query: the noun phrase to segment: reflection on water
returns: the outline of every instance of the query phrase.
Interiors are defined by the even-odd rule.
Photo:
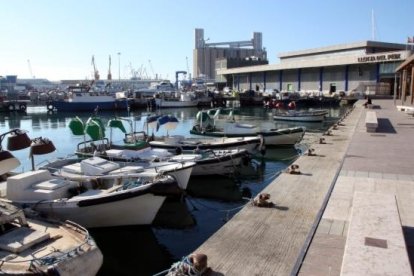
[[[243,171],[243,173],[232,178],[227,177],[219,178],[191,178],[189,185],[188,195],[182,201],[172,200],[166,201],[156,218],[153,227],[123,227],[99,229],[94,229],[90,232],[96,240],[104,255],[104,265],[98,275],[152,275],[167,268],[175,261],[190,253],[198,247],[223,225],[247,203],[246,197],[253,197],[267,186],[283,170],[296,159],[298,155],[306,151],[308,140],[296,148],[285,148],[267,149],[265,157],[256,156],[252,167]],[[85,113],[50,113],[29,107],[26,114],[15,113],[7,114],[0,114],[0,134],[12,128],[21,128],[28,131],[29,137],[34,138],[40,136],[51,138],[57,149],[55,153],[47,155],[36,156],[36,163],[45,162],[50,158],[66,156],[73,153],[78,143],[83,141],[84,137],[77,137],[71,134],[68,125],[69,121],[77,115],[85,122],[91,114]],[[272,128],[279,127],[289,127],[295,125],[305,125],[302,123],[281,123],[273,120],[271,112],[260,107],[241,109],[235,119],[260,126]],[[170,114],[179,118],[180,123],[176,129],[169,133],[188,136],[198,109],[193,107],[188,109],[174,109],[162,110],[162,114]],[[327,122],[315,124],[306,124],[308,131],[319,132],[326,129],[345,111],[341,108],[330,108]],[[144,111],[135,111],[130,113],[125,112],[117,113],[117,116],[128,117],[135,122],[136,130],[142,130],[145,117],[148,113]],[[30,168],[29,149],[12,152],[22,161],[21,171]],[[116,114],[110,112],[101,112],[100,115],[104,124]],[[114,133],[114,141],[123,139],[123,133]],[[161,128],[157,134],[166,136],[166,131]],[[131,212],[138,212],[143,210],[131,210]]]
[[[147,226],[131,226],[127,227],[119,227],[99,228],[90,230],[91,235],[93,236],[104,256],[104,261],[98,275],[152,275],[163,270],[173,262],[173,258],[166,248],[158,243],[157,239],[151,227]]]

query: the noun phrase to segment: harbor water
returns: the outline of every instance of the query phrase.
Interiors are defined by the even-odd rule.
[[[301,125],[306,127],[309,134],[296,148],[285,148],[267,149],[264,157],[256,156],[250,170],[245,170],[239,175],[232,177],[191,178],[186,196],[180,200],[169,200],[163,205],[152,226],[115,227],[89,230],[104,254],[104,263],[98,275],[153,275],[170,267],[172,263],[191,253],[213,234],[246,204],[249,204],[249,198],[253,197],[262,190],[317,139],[316,135],[326,130],[345,112],[347,107],[326,107],[329,112],[326,120],[320,123],[278,122],[273,120],[272,111],[257,107],[241,108],[235,119],[239,121],[260,126],[264,128],[281,128]],[[27,113],[0,113],[0,134],[15,128],[26,130],[30,138],[44,137],[52,140],[57,150],[51,154],[36,156],[33,163],[37,166],[55,158],[72,155],[78,144],[86,138],[72,135],[68,126],[70,120],[76,116],[85,121],[92,115],[88,113],[73,113],[49,112],[43,107],[28,107]],[[167,109],[158,111],[159,114],[176,116],[180,122],[175,130],[168,131],[161,126],[155,135],[179,134],[190,137],[189,131],[194,123],[198,108],[187,108],[185,109]],[[109,112],[99,114],[104,123],[116,116],[129,118],[135,131],[144,130],[144,121],[149,112],[138,110],[136,111],[115,113]],[[17,171],[26,171],[32,169],[32,161],[29,157],[29,149],[12,152],[22,162]],[[116,142],[122,141],[123,133],[106,129],[106,136]],[[8,141],[3,141],[2,145],[5,149]],[[131,212],[138,212],[141,210],[131,210]],[[126,125],[127,131],[130,126]]]

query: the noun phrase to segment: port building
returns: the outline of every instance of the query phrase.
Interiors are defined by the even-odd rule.
[[[358,91],[357,92],[388,95],[392,95],[400,82],[400,77],[394,73],[397,67],[409,57],[413,51],[410,49],[411,45],[374,41],[364,41],[360,42],[349,43],[304,50],[287,52],[279,54],[280,63],[239,67],[235,68],[218,68],[216,74],[226,81],[228,86],[240,91],[251,90],[266,91],[270,90],[284,92],[317,92],[330,93],[343,91],[348,92]]]

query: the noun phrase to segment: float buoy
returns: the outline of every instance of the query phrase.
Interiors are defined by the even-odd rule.
[[[288,108],[291,109],[295,109],[296,107],[296,103],[293,101],[292,101],[288,104]]]
[[[47,108],[49,111],[53,111],[54,107],[53,104],[49,104],[48,103]]]
[[[26,107],[27,108],[25,104],[20,104],[19,108],[21,112],[22,111],[26,111]]]

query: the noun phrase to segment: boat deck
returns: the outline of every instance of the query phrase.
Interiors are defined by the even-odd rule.
[[[391,100],[379,100],[375,102],[383,107],[378,112],[379,118],[390,118],[382,119],[377,133],[367,133],[363,119],[366,111],[359,103],[352,113],[345,120],[344,125],[333,131],[333,136],[324,136],[326,144],[312,144],[317,156],[302,156],[294,163],[300,166],[301,175],[282,174],[262,191],[271,194],[271,201],[277,204],[272,208],[261,208],[248,205],[196,250],[208,255],[210,265],[215,272],[227,275],[339,275],[341,267],[353,191],[358,189],[372,191],[393,191],[399,194],[398,204],[409,248],[414,244],[410,243],[409,232],[414,222],[414,215],[408,211],[413,208],[414,180],[410,168],[414,154],[414,145],[404,146],[414,134],[414,121],[405,114],[398,113]],[[322,207],[330,200],[326,210]],[[392,133],[393,126],[399,130]]]

